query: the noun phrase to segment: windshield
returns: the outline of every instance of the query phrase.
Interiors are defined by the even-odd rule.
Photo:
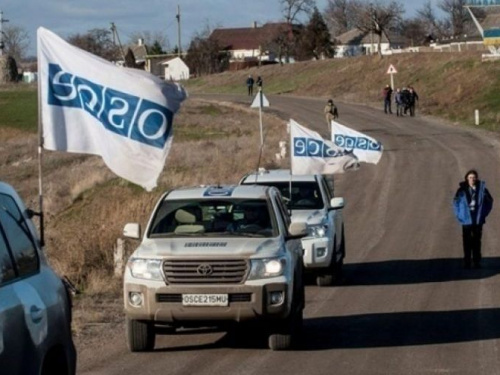
[[[316,181],[308,181],[298,182],[292,181],[292,193],[290,197],[290,182],[258,182],[257,185],[275,186],[280,192],[289,209],[294,210],[307,210],[320,209],[324,207],[324,203],[322,197],[319,186]]]
[[[150,237],[181,236],[216,236],[221,237],[228,236],[263,237],[277,237],[276,223],[271,218],[267,200],[217,199],[201,199],[199,200],[164,200],[156,211],[149,234]]]

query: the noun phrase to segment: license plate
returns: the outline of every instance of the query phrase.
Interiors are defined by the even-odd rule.
[[[183,306],[228,306],[228,294],[182,294],[182,302]]]

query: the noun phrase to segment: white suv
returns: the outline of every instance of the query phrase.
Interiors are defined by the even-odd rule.
[[[42,251],[34,226],[30,218],[33,212],[26,209],[19,196],[10,185],[0,182],[0,374],[5,375],[22,375],[27,374],[50,375],[74,375],[76,367],[76,353],[72,338],[71,327],[71,302],[69,294],[62,281],[49,266]]]
[[[292,222],[306,223],[309,235],[301,240],[304,251],[304,263],[306,270],[316,276],[316,282],[318,286],[332,285],[336,281],[340,281],[345,253],[344,222],[342,209],[345,204],[343,197],[333,197],[333,176],[327,177],[319,174],[315,175],[291,175],[289,170],[283,169],[279,170],[261,170],[257,173],[249,173],[241,179],[240,184],[247,185],[266,185],[278,188],[292,213]]]
[[[124,276],[124,300],[127,323],[128,344],[131,351],[148,351],[154,349],[156,332],[163,327],[177,328],[188,327],[227,326],[237,322],[257,322],[260,328],[256,332],[266,332],[269,347],[274,350],[289,349],[302,325],[304,298],[302,250],[300,238],[307,234],[305,224],[291,224],[289,215],[278,190],[272,187],[256,186],[210,186],[178,189],[165,193],[159,200],[148,223],[141,243],[129,259]],[[129,222],[124,229],[124,236],[138,239],[142,236],[139,224]]]

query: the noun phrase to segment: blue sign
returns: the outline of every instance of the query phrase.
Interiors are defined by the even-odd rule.
[[[213,186],[211,187],[210,187],[206,190],[205,191],[203,195],[206,196],[211,196],[218,197],[227,196],[225,197],[231,196],[235,187],[234,186],[226,187],[217,187]]]
[[[56,64],[49,64],[48,104],[57,106],[81,109],[96,119],[108,130],[122,136],[147,145],[162,149],[171,133],[173,113],[167,108],[151,101],[109,88],[67,72],[63,72],[60,66]]]
[[[299,137],[293,137],[293,152],[295,157],[308,157],[331,158],[340,157],[351,153],[350,151],[334,149],[322,140],[313,138]]]
[[[351,150],[356,149],[370,151],[382,151],[382,144],[379,142],[375,142],[365,137],[359,137],[349,136],[341,134],[335,134],[334,138],[334,142],[337,146]]]
[[[500,5],[500,0],[467,0],[464,5],[467,6],[489,6]]]

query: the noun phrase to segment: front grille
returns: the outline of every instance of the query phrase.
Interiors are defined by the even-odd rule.
[[[168,284],[230,284],[241,283],[244,281],[248,268],[248,263],[244,260],[166,260],[163,264],[163,270]]]
[[[156,301],[160,303],[182,303],[182,294],[156,294]],[[229,295],[229,303],[242,302],[251,302],[252,297],[251,293],[234,293]]]

